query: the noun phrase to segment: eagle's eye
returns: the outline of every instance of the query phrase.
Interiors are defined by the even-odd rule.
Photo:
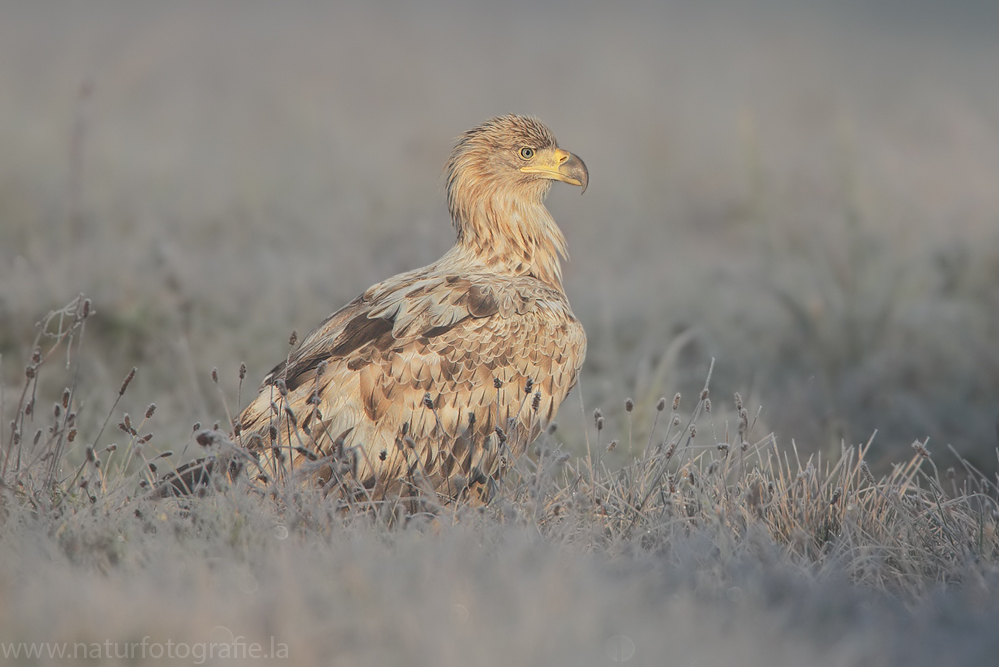
[[[535,152],[533,148],[527,147],[523,147],[520,151],[520,155],[524,160],[529,160],[534,157]]]

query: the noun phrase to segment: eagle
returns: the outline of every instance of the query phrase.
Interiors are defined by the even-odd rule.
[[[236,418],[231,440],[247,454],[240,465],[262,485],[297,478],[319,484],[325,492],[362,501],[427,496],[441,502],[488,498],[504,471],[548,425],[577,380],[587,350],[584,329],[572,311],[563,288],[560,259],[567,256],[566,239],[543,203],[555,180],[587,189],[588,171],[582,159],[560,148],[552,132],[533,116],[498,116],[460,135],[444,169],[447,203],[456,235],[455,245],[435,263],[381,281],[327,318],[264,378],[259,394]]]

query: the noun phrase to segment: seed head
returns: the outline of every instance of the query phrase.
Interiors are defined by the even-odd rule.
[[[218,384],[218,374],[217,367],[213,367],[211,373],[211,375],[213,383]]]
[[[672,410],[674,411],[678,410],[681,398],[681,393],[677,392],[674,397],[672,406]]]
[[[152,417],[156,409],[156,405],[152,402],[147,408],[145,414],[145,418],[148,419]]]
[[[503,384],[503,382],[498,378],[494,378],[494,389],[498,389],[502,388]]]
[[[861,461],[860,468],[861,472],[864,477],[869,483],[874,484],[875,480],[866,462],[867,461]]]
[[[239,369],[239,379],[241,380],[245,379],[246,374],[247,372],[247,368],[245,363],[241,363]]]
[[[134,377],[137,370],[136,367],[133,367],[123,382],[120,388],[119,392],[119,396],[124,394],[129,384]]]
[[[534,382],[533,378],[528,378],[525,383],[525,394],[530,394],[533,388]]]
[[[430,392],[425,392],[423,399],[423,403],[426,408],[432,410],[434,409],[434,405]]]
[[[920,457],[926,459],[930,459],[930,453],[926,447],[924,443],[921,443],[917,440],[912,443],[912,447]]]
[[[293,330],[290,335],[289,340],[289,345],[292,346],[296,345],[296,344],[298,340],[298,336],[297,331]]]
[[[708,399],[709,395],[709,390],[706,388],[704,388],[701,393],[700,396],[700,400],[704,401]]]
[[[734,396],[735,404],[737,412],[741,412],[743,408],[742,398],[740,392],[735,392]]]
[[[660,397],[656,405],[656,411],[661,412],[665,409],[666,405],[666,401],[665,397]]]
[[[668,460],[672,457],[679,441],[675,440],[670,443],[665,453],[665,459]]]
[[[708,398],[704,400],[705,407],[705,411],[709,413],[711,412],[711,402],[709,398]]]
[[[629,397],[630,398],[626,398],[625,403],[625,408],[626,412],[630,413],[633,411],[634,407],[634,403],[633,399]]]
[[[62,397],[62,406],[64,409],[68,409],[69,401],[71,393],[69,388],[65,388]]]
[[[279,393],[282,397],[286,397],[288,393],[287,385],[284,379],[278,378],[275,383],[275,385]]]
[[[301,446],[295,446],[295,451],[301,455],[306,457],[310,461],[314,461],[318,459],[317,455],[313,452]]]
[[[615,439],[610,442],[606,447],[606,451],[609,452],[613,451],[618,445],[618,440]]]
[[[532,409],[535,413],[539,409],[541,398],[541,394],[539,389],[534,394],[532,401]]]

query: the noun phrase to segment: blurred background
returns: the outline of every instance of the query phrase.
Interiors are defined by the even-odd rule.
[[[454,241],[441,189],[441,169],[458,133],[507,111],[539,116],[590,167],[590,189],[554,187],[547,204],[570,241],[565,287],[590,340],[581,388],[562,408],[560,432],[569,447],[581,448],[593,408],[602,407],[622,461],[644,445],[658,396],[683,392],[681,409],[691,409],[713,357],[712,412],[701,444],[735,438],[733,392],[740,391],[756,421],[753,440],[774,432],[780,445],[830,457],[877,434],[868,460],[897,461],[912,455],[909,444],[926,438],[938,464],[953,465],[947,444],[984,469],[995,470],[999,402],[999,6],[986,0],[940,3],[884,0],[601,3],[531,2],[36,2],[0,2],[0,369],[11,404],[40,318],[84,291],[98,311],[86,330],[78,387],[81,424],[95,434],[130,366],[140,370],[118,409],[138,414],[155,401],[154,444],[175,449],[196,422],[226,421],[223,397],[232,412],[287,350],[290,331],[304,333],[375,281],[434,261]],[[49,377],[53,397],[72,379]],[[250,367],[244,388],[237,390],[239,363]],[[622,405],[626,396],[637,402],[629,422]],[[211,385],[211,368],[219,368],[221,393]]]

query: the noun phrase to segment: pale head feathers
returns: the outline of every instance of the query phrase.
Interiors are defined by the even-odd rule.
[[[512,114],[494,118],[462,134],[445,166],[446,189],[448,205],[457,236],[456,250],[468,261],[470,255],[493,271],[501,271],[515,275],[532,274],[540,280],[561,289],[561,269],[558,257],[567,255],[566,240],[544,205],[543,200],[553,182],[551,178],[521,170],[526,163],[525,155],[542,156],[558,149],[557,141],[551,131],[537,119]]]

